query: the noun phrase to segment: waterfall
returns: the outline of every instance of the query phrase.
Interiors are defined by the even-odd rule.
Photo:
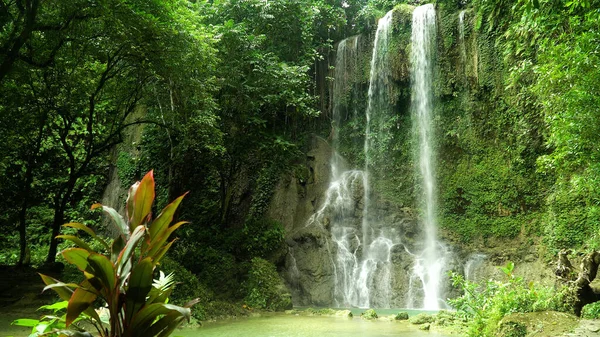
[[[418,138],[418,157],[422,211],[422,224],[425,233],[424,246],[422,253],[416,258],[413,273],[421,282],[424,298],[422,308],[435,310],[440,308],[440,289],[446,253],[443,246],[436,239],[436,192],[433,142],[434,138],[432,122],[432,86],[432,63],[434,52],[436,27],[435,22],[435,10],[432,4],[416,7],[413,14],[411,42],[412,46],[411,58],[412,98],[411,107],[413,116],[415,132]]]
[[[337,151],[339,141],[338,134],[341,121],[344,117],[345,97],[350,68],[356,65],[358,38],[354,37],[342,41],[338,44],[334,76],[333,118],[332,143],[334,151],[331,160],[331,181],[326,193],[322,207],[309,219],[307,226],[316,225],[329,229],[333,245],[334,284],[333,295],[336,306],[367,307],[390,308],[392,271],[391,250],[399,241],[396,230],[375,222],[370,211],[369,170],[371,164],[370,149],[373,141],[370,130],[372,117],[383,112],[387,113],[390,109],[387,95],[390,72],[387,57],[388,38],[392,15],[390,11],[379,21],[372,55],[366,119],[364,149],[365,160],[363,169],[347,169],[343,159]]]
[[[450,253],[447,246],[436,240],[436,196],[432,113],[433,104],[432,81],[435,32],[435,13],[433,5],[425,5],[416,8],[413,15],[411,46],[411,109],[416,148],[415,158],[418,163],[416,191],[420,197],[421,218],[422,240],[416,241],[404,233],[404,220],[398,221],[398,214],[372,200],[371,185],[377,178],[382,160],[387,160],[388,139],[382,133],[395,115],[392,103],[394,90],[388,51],[393,13],[389,11],[378,23],[370,64],[369,83],[363,146],[364,164],[359,168],[349,166],[340,154],[340,131],[350,117],[349,113],[359,98],[350,94],[356,90],[352,86],[361,70],[359,59],[359,37],[349,37],[338,44],[336,57],[333,88],[333,109],[331,138],[333,151],[330,159],[331,179],[320,207],[309,219],[305,226],[318,226],[322,232],[328,232],[327,253],[333,267],[333,305],[339,307],[386,308],[405,305],[410,308],[439,309],[444,306],[441,299],[442,279]],[[403,286],[401,293],[392,289],[393,282],[407,282]]]

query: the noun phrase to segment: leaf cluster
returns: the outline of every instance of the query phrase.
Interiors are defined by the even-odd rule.
[[[171,225],[175,213],[184,196],[178,198],[170,204],[152,221],[151,210],[155,195],[153,172],[149,172],[143,179],[130,188],[126,208],[126,219],[110,207],[96,204],[91,208],[101,208],[113,221],[117,235],[112,241],[107,241],[99,236],[90,228],[80,223],[69,223],[64,226],[80,230],[99,243],[103,250],[95,250],[77,235],[59,235],[60,238],[71,241],[79,247],[66,249],[61,253],[69,263],[75,265],[84,276],[84,280],[78,284],[61,282],[49,276],[40,274],[46,286],[44,290],[53,289],[63,301],[68,301],[64,323],[64,327],[68,328],[83,316],[89,319],[100,336],[167,336],[183,321],[190,318],[190,308],[193,302],[183,307],[168,304],[168,298],[174,286],[173,274],[166,276],[161,272],[158,280],[153,280],[153,271],[174,242],[169,240],[174,231],[187,222],[181,222]],[[109,317],[108,322],[102,319],[93,306],[97,299],[101,300]]]

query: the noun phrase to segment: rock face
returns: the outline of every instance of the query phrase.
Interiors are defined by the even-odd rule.
[[[486,156],[473,155],[471,148],[488,145],[486,133],[477,133],[488,128],[481,115],[496,98],[488,92],[494,88],[504,88],[501,69],[498,65],[501,59],[489,37],[474,28],[475,12],[448,12],[439,7],[437,50],[434,81],[435,108],[439,153],[437,161],[440,214],[453,215],[439,218],[438,238],[446,244],[447,256],[444,269],[464,274],[469,280],[480,282],[492,278],[503,279],[504,275],[497,269],[508,261],[516,262],[515,273],[529,281],[553,280],[552,274],[541,260],[530,235],[505,206],[487,207],[487,203],[495,205],[497,200],[487,201],[489,186],[498,186],[498,196],[507,193],[504,181],[492,184],[475,184],[471,182],[503,175],[485,173],[478,176],[472,175],[473,165],[480,161],[492,168],[499,166],[495,161],[488,165]],[[390,63],[393,85],[389,91],[394,113],[378,121],[373,120],[373,138],[386,141],[378,146],[372,146],[369,199],[369,215],[367,221],[375,234],[384,227],[394,232],[389,258],[391,262],[388,275],[374,274],[373,279],[389,277],[391,281],[385,307],[421,306],[423,293],[419,286],[422,280],[414,277],[415,255],[423,251],[423,231],[418,223],[418,202],[411,134],[412,127],[409,65],[412,6],[402,5],[395,8],[390,46]],[[288,252],[279,269],[292,293],[294,305],[335,305],[340,296],[334,291],[339,263],[334,260],[340,246],[333,240],[337,224],[343,223],[359,236],[365,202],[364,189],[357,178],[352,185],[351,211],[336,212],[324,208],[327,191],[333,171],[330,165],[333,151],[328,141],[314,136],[301,169],[282,178],[278,184],[266,216],[285,225]],[[338,95],[344,98],[338,105],[340,119],[336,120],[329,140],[351,165],[343,167],[364,168],[364,131],[369,65],[373,36],[362,35],[346,40],[347,53],[343,68],[344,85],[337,85]],[[444,278],[439,298],[443,299],[459,295]],[[364,248],[354,239],[349,239],[345,247],[358,257]],[[505,241],[489,238],[508,231],[510,235]],[[309,218],[319,212],[318,225],[308,223]],[[370,293],[370,297],[383,298],[387,295]],[[335,98],[337,93],[330,87],[329,96]],[[490,229],[487,219],[503,221],[488,221],[497,227]],[[505,154],[494,147],[491,152]],[[465,231],[473,234],[459,237]],[[497,208],[497,214],[489,210]]]
[[[330,175],[329,161],[332,150],[326,140],[314,136],[311,142],[311,149],[306,155],[303,172],[283,177],[276,188],[267,216],[284,224],[286,232],[286,239],[289,249],[283,268],[283,275],[291,291],[294,304],[299,305],[314,305],[325,306],[332,304],[332,288],[334,273],[332,261],[330,257],[331,246],[329,242],[329,233],[322,228],[305,226],[308,218],[317,211],[324,193],[328,186]]]

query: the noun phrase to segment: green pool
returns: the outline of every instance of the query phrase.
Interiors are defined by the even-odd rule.
[[[191,337],[232,337],[236,336],[253,337],[376,337],[390,336],[409,337],[442,337],[446,335],[422,331],[407,322],[383,321],[367,321],[357,317],[352,319],[337,317],[303,316],[277,314],[266,316],[209,323],[199,328],[191,328],[176,331],[172,336]]]
[[[388,321],[365,321],[358,316],[362,310],[357,310],[356,316],[351,319],[339,317],[305,316],[282,314],[269,314],[258,317],[244,318],[205,323],[202,327],[177,330],[172,336],[191,337],[234,337],[238,336],[251,337],[378,337],[388,336],[409,337],[446,337],[446,335],[422,331],[415,326],[406,322]],[[0,318],[0,337],[13,336],[27,336],[30,330],[26,328],[11,326],[9,322],[24,315],[3,314]],[[381,309],[377,311],[380,316],[397,313],[398,309],[388,313]]]

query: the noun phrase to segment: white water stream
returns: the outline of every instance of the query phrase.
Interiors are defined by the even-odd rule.
[[[416,259],[413,270],[414,274],[420,281],[424,295],[423,303],[421,307],[428,310],[435,310],[441,308],[440,292],[442,277],[446,263],[447,251],[437,240],[435,168],[434,163],[434,130],[432,125],[433,101],[433,85],[432,81],[433,73],[433,59],[436,34],[435,11],[433,4],[427,4],[416,8],[413,13],[411,42],[412,48],[411,56],[412,100],[411,104],[415,131],[418,138],[419,185],[421,194],[422,220],[422,225],[425,232],[424,250]]]
[[[364,145],[365,163],[363,170],[354,169],[350,170],[346,169],[343,160],[336,151],[338,142],[337,134],[341,116],[340,102],[347,84],[348,64],[356,64],[357,37],[353,37],[340,42],[337,52],[334,88],[334,124],[333,141],[334,153],[331,160],[332,179],[326,194],[322,208],[310,218],[308,225],[317,224],[330,228],[331,236],[335,251],[333,259],[335,272],[334,299],[336,306],[390,308],[392,270],[391,251],[393,246],[399,243],[398,236],[394,230],[376,223],[370,213],[370,198],[369,179],[371,138],[370,129],[371,117],[383,110],[389,110],[387,91],[390,75],[387,53],[388,42],[392,13],[388,12],[378,23],[371,63]]]
[[[307,226],[315,225],[327,229],[331,234],[332,247],[330,252],[334,270],[333,304],[338,307],[387,308],[399,302],[392,303],[394,270],[392,255],[394,247],[407,252],[414,259],[412,268],[407,271],[410,284],[405,306],[437,310],[441,307],[440,292],[442,277],[449,252],[436,238],[436,207],[432,115],[432,63],[435,34],[435,12],[432,4],[416,8],[413,15],[411,68],[412,80],[412,111],[415,124],[414,133],[418,139],[419,182],[417,190],[422,192],[422,226],[424,234],[420,253],[412,253],[402,244],[398,230],[373,214],[370,193],[370,171],[377,163],[373,162],[372,151],[378,145],[377,134],[372,133],[373,122],[393,117],[389,94],[393,82],[388,57],[388,44],[390,37],[392,17],[391,11],[379,20],[372,53],[366,115],[364,150],[365,161],[363,169],[349,169],[337,151],[339,143],[338,135],[343,111],[341,103],[351,80],[349,65],[356,65],[358,38],[354,37],[341,41],[338,46],[334,79],[332,146],[334,150],[331,160],[331,181],[320,209],[309,219]]]

